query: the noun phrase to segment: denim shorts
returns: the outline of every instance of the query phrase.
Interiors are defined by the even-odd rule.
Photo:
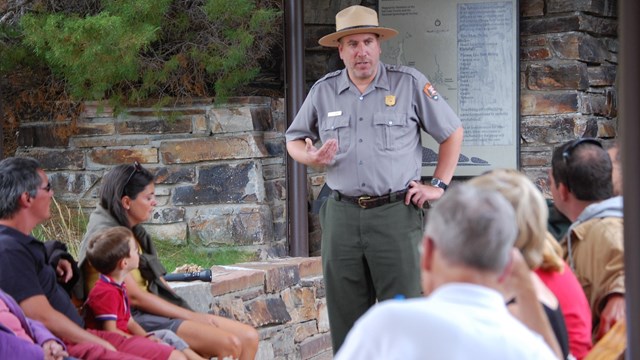
[[[131,313],[136,322],[137,322],[148,332],[163,329],[170,330],[177,334],[178,329],[184,320],[178,319],[165,317],[152,314],[136,309],[131,308]]]

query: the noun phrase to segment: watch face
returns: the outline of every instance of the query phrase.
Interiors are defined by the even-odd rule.
[[[431,181],[431,185],[434,186],[439,186],[440,182],[440,180],[436,178],[432,178]]]

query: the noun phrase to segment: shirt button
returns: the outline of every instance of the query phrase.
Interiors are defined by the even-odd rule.
[[[359,165],[363,165],[363,161],[359,161]]]
[[[363,96],[361,96],[360,95],[359,100],[363,100]]]
[[[361,117],[360,116],[359,121],[363,121],[363,118]]]
[[[363,183],[362,182],[361,187],[365,187],[365,185],[367,184]]]
[[[391,121],[389,121],[388,124],[391,125],[394,123]]]
[[[363,141],[363,139],[359,139],[359,142],[362,143]]]

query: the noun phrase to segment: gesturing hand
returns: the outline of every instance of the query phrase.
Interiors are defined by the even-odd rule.
[[[338,143],[336,139],[329,139],[318,149],[314,146],[312,140],[306,137],[305,142],[305,149],[307,153],[310,157],[313,163],[322,166],[328,165],[332,163],[336,153],[338,149]]]

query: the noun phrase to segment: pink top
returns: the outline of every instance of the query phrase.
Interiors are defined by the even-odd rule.
[[[7,306],[4,301],[0,300],[0,322],[6,327],[15,333],[16,336],[29,342],[33,344],[33,340],[29,337],[23,328],[21,323],[19,319],[13,314]]]
[[[534,270],[547,287],[554,293],[558,300],[564,317],[569,339],[569,344],[570,352],[578,359],[584,358],[592,347],[592,320],[591,311],[589,304],[582,288],[576,277],[569,267],[565,261],[563,272],[542,271],[541,269]]]

